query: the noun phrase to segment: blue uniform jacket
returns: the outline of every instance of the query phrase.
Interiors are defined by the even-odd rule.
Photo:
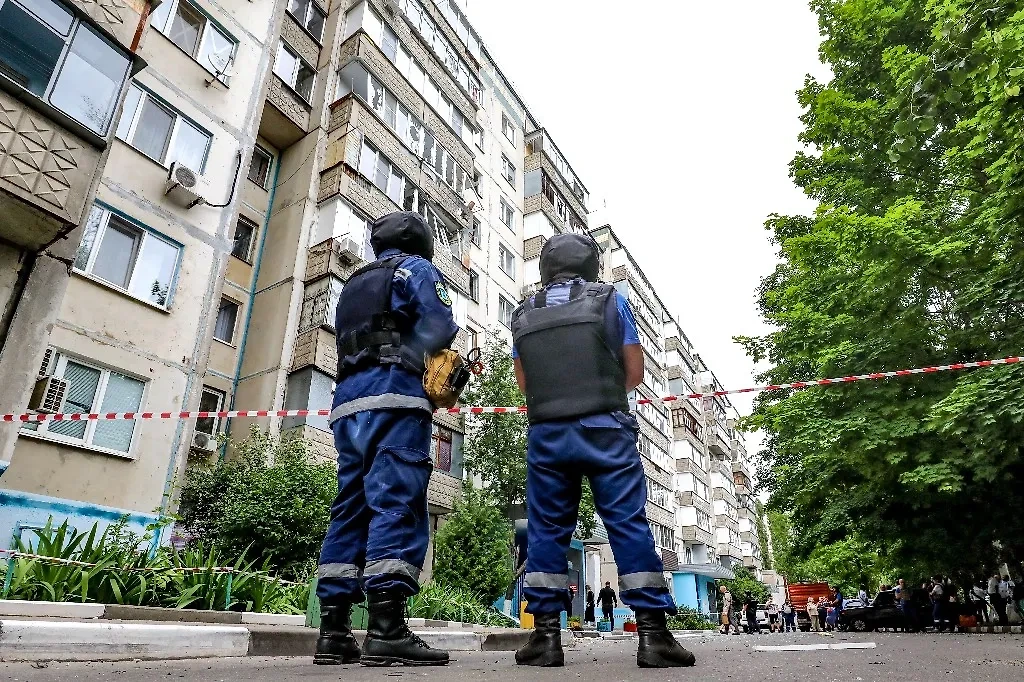
[[[454,319],[447,291],[440,274],[433,264],[420,256],[410,256],[404,260],[396,271],[392,291],[392,314],[409,321],[413,330],[411,346],[428,354],[433,354],[450,346],[459,329]],[[345,377],[336,386],[332,408],[331,421],[365,409],[399,409],[410,408],[431,410],[431,406],[422,385],[422,376],[415,375],[399,365],[378,365]],[[398,255],[399,250],[391,249],[378,254],[380,258]],[[382,396],[386,398],[375,401],[365,399]]]

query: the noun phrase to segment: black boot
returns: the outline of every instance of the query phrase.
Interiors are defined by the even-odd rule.
[[[535,629],[531,634],[528,643],[516,652],[515,658],[518,665],[543,667],[564,667],[564,655],[561,644],[560,613],[534,614]]]
[[[695,665],[695,656],[677,642],[667,627],[665,611],[658,610],[636,609],[636,618],[639,640],[637,663],[640,668],[688,667]]]
[[[429,666],[446,665],[449,661],[449,652],[432,649],[409,629],[405,618],[407,598],[398,592],[381,592],[369,594],[367,635],[363,643],[363,653],[360,661],[363,666],[388,666],[395,664],[417,666]]]
[[[320,665],[333,665],[355,663],[360,660],[360,649],[351,631],[351,610],[352,606],[349,602],[335,604],[321,604],[321,613],[320,636],[317,642],[316,651],[313,662]]]

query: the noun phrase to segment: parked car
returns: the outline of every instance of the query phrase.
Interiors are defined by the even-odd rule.
[[[842,611],[839,617],[838,625],[841,630],[850,630],[860,632],[874,631],[879,628],[888,628],[901,629],[912,625],[897,605],[894,591],[885,591],[877,594],[868,606],[852,606]]]

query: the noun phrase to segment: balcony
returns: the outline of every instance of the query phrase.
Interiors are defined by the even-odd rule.
[[[676,491],[676,497],[677,503],[681,506],[690,506],[702,510],[710,515],[712,510],[711,502],[705,500],[692,491]]]
[[[428,485],[427,496],[428,510],[435,514],[445,514],[453,511],[456,501],[461,498],[462,490],[462,480],[442,471],[435,469],[431,474]]]
[[[360,267],[365,263],[359,255],[358,246],[346,239],[330,239],[315,245],[309,249],[304,281],[308,283],[331,275],[345,282]]]
[[[736,498],[729,490],[720,487],[716,487],[713,489],[712,498],[714,500],[723,500],[728,502],[731,506],[736,507]]]
[[[546,168],[557,181],[561,192],[572,205],[573,210],[580,216],[586,216],[588,212],[587,205],[589,194],[549,136],[543,128],[530,134],[526,138],[526,167],[527,171],[537,168]]]
[[[710,546],[713,544],[713,538],[711,532],[694,525],[684,525],[680,527],[680,540],[687,543],[694,544],[700,544]]]
[[[741,548],[731,544],[723,543],[719,543],[717,547],[717,553],[720,558],[729,557],[733,559],[737,562],[742,561],[744,557]]]
[[[721,528],[728,528],[738,533],[739,531],[739,525],[738,521],[733,519],[727,515],[721,514],[715,515],[715,526]]]

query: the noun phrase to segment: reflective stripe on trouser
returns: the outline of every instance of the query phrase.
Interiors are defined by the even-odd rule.
[[[646,485],[642,464],[636,446],[636,420],[628,414],[615,413],[531,425],[528,438],[527,479],[528,550],[524,593],[529,613],[548,613],[566,609],[569,597],[567,586],[567,554],[577,522],[582,476],[589,477],[597,509],[605,525],[622,581],[619,600],[633,608],[675,611],[675,605],[663,576],[663,569],[645,513]],[[530,575],[545,576],[541,585],[529,579]]]
[[[419,572],[425,558],[430,534],[426,496],[432,465],[429,455],[431,424],[430,414],[420,410],[377,410],[361,412],[338,419],[332,424],[338,456],[338,494],[331,508],[330,522],[320,555],[317,595],[321,600],[362,601],[365,591],[396,590],[408,596],[417,593]]]

